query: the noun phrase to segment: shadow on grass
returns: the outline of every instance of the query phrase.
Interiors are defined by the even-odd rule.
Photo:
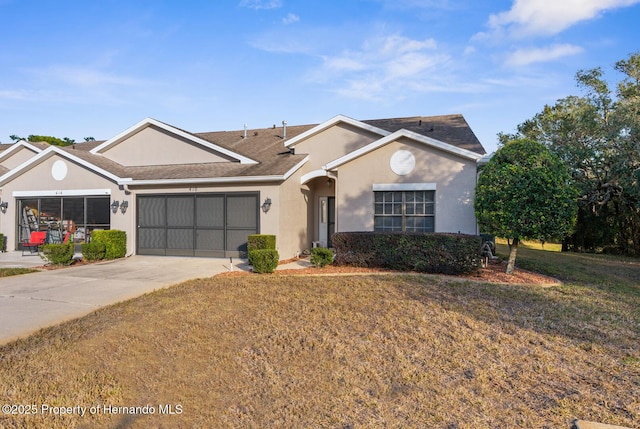
[[[528,329],[547,335],[560,335],[574,341],[583,342],[582,347],[588,348],[590,344],[597,344],[637,354],[640,340],[640,260],[608,257],[598,255],[562,254],[533,250],[527,250],[519,254],[519,266],[563,279],[565,283],[561,286],[545,287],[446,281],[434,282],[432,278],[427,277],[417,282],[413,280],[399,284],[399,289],[408,297],[423,302],[437,302],[445,309],[469,316],[486,323],[501,326],[503,330]]]
[[[596,287],[606,292],[613,292],[626,294],[632,297],[640,298],[640,259],[620,256],[567,252],[562,253],[531,249],[521,247],[518,251],[516,266],[525,269],[542,273],[559,279],[566,283],[590,287]],[[498,245],[497,250],[499,255],[506,257],[509,251],[508,245]]]

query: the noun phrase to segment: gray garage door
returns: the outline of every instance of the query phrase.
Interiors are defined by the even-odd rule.
[[[216,194],[162,195],[137,196],[137,253],[147,255],[198,256],[213,257],[246,257],[247,235],[259,233],[259,193],[216,193]]]

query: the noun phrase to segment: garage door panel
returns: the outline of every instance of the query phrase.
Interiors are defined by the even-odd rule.
[[[224,195],[216,195],[214,196],[198,196],[196,199],[196,226],[202,228],[224,228],[224,223],[225,219],[224,214],[225,200]]]
[[[138,224],[142,227],[164,227],[166,223],[165,197],[145,197],[138,200]]]
[[[192,227],[194,222],[194,200],[193,196],[179,197],[172,197],[167,197],[167,227]]]
[[[257,204],[257,198],[254,196],[228,196],[227,201],[227,224],[228,228],[241,228],[251,230],[257,230],[257,212],[256,208]]]
[[[138,239],[138,243],[140,248],[164,248],[166,244],[166,237],[164,228],[147,228],[139,230]]]
[[[194,249],[194,244],[193,229],[167,229],[167,249]]]
[[[247,235],[258,233],[258,205],[259,199],[257,193],[219,194],[138,196],[138,253],[143,254],[155,254],[220,257],[225,256],[246,256],[247,246]]]
[[[196,233],[196,250],[225,250],[224,231],[222,230],[203,230],[199,229]]]

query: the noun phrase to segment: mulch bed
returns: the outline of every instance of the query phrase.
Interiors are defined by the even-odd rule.
[[[505,273],[506,265],[505,261],[498,263],[490,263],[487,268],[482,268],[477,274],[473,274],[458,276],[449,276],[465,279],[471,279],[484,282],[506,284],[522,284],[545,285],[549,286],[561,284],[557,279],[537,273],[516,268],[513,274],[509,275]],[[282,269],[274,271],[274,275],[341,275],[364,274],[386,274],[399,273],[394,271],[377,268],[368,268],[330,265],[323,268],[314,268],[314,267],[294,269]],[[54,270],[64,268],[92,264],[103,261],[96,261],[88,262],[85,260],[76,260],[69,266],[59,266],[48,264],[35,268],[42,270]],[[249,275],[254,273],[238,270],[219,274],[216,276],[224,276],[229,277]],[[291,259],[284,261],[280,261],[280,266],[298,260],[296,259]]]
[[[505,273],[506,266],[506,262],[489,264],[489,266],[480,270],[477,274],[464,275],[460,276],[450,276],[465,279],[471,279],[485,282],[507,284],[555,285],[562,284],[559,280],[537,273],[516,268],[513,274],[509,275]],[[323,268],[316,268],[282,269],[274,271],[274,275],[340,275],[363,274],[384,274],[399,273],[394,271],[376,268],[368,268],[330,265]],[[254,273],[243,271],[235,271],[219,274],[216,276],[237,276],[250,275]],[[281,260],[280,265],[295,261],[295,259],[282,261]]]

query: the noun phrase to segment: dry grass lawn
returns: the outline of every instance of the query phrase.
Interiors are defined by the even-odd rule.
[[[569,255],[522,249],[522,262],[563,279],[565,284],[549,287],[491,284],[438,276],[399,274],[329,277],[256,275],[195,280],[123,303],[0,347],[0,404],[35,405],[38,415],[21,416],[0,414],[0,427],[82,428],[105,427],[289,428],[294,427],[359,428],[392,427],[461,428],[568,428],[574,417],[637,428],[640,415],[640,262],[599,256]],[[55,407],[98,406],[101,412],[83,417],[43,415],[42,404]],[[109,414],[105,411],[141,406],[150,405],[156,414]]]

